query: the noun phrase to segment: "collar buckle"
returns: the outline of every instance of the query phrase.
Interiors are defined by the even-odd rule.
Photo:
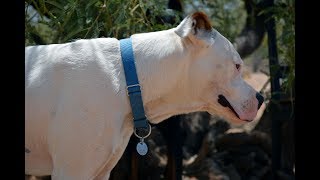
[[[133,93],[137,92],[141,92],[141,88],[140,84],[134,84],[132,85],[128,85],[126,89],[127,91],[127,96],[128,96]]]

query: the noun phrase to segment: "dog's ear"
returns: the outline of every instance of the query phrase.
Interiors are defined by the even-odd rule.
[[[176,28],[174,32],[182,38],[188,38],[194,43],[198,44],[200,43],[213,44],[214,40],[214,38],[212,38],[213,29],[211,25],[210,21],[206,14],[202,12],[196,12],[191,15],[187,16]]]

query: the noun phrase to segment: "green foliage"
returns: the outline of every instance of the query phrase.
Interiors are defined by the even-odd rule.
[[[294,93],[295,79],[295,0],[275,0],[275,7],[266,8],[262,13],[271,13],[274,15],[269,17],[270,19],[271,17],[275,18],[276,24],[277,41],[277,45],[278,57],[280,65],[288,66],[288,72],[285,72],[283,81],[281,85],[285,93],[289,94],[291,96],[291,100],[293,100]],[[274,67],[275,69],[280,67]]]
[[[154,31],[172,28],[173,25],[160,23],[156,21],[156,17],[165,13],[166,4],[162,1],[157,3],[144,0],[72,0],[30,0],[26,2],[25,30],[26,40],[25,45],[31,45],[36,44],[35,39],[40,40],[43,44],[62,43],[72,41],[73,39],[86,38],[110,37],[121,38],[127,37],[135,33]],[[27,12],[28,7],[29,9],[31,2],[41,17],[36,23],[32,23],[33,20]],[[148,18],[146,13],[147,9],[148,9],[152,12]]]
[[[295,0],[278,0],[276,6],[274,9],[275,17],[278,26],[277,33],[277,41],[279,57],[279,61],[288,66],[290,71],[286,74],[287,78],[284,80],[283,84],[286,91],[290,93],[294,90],[295,72]]]
[[[32,23],[33,19],[27,12],[25,18],[26,41],[25,45],[31,45],[39,43],[33,40],[38,39],[45,44],[69,42],[74,39],[85,38],[110,37],[120,38],[127,37],[132,34],[142,32],[147,32],[171,28],[176,25],[159,23],[156,19],[157,16],[168,14],[165,10],[167,2],[166,0],[155,1],[141,0],[50,0],[26,0],[26,13],[31,3],[41,16],[37,23]],[[192,11],[198,10],[206,12],[212,21],[212,25],[232,41],[240,32],[244,24],[246,14],[244,9],[242,0],[230,0],[204,1],[194,1],[186,0],[185,5],[193,5],[185,8],[188,14]],[[147,9],[151,12],[147,17]],[[176,12],[176,17],[178,20],[178,15]],[[193,3],[198,2],[197,6]]]
[[[232,42],[233,42],[237,35],[239,35],[245,24],[245,20],[247,15],[244,8],[244,4],[243,0],[213,0],[215,1],[208,0],[196,1],[190,0],[186,0],[184,4],[188,4],[187,9],[188,12],[198,11],[202,11],[206,13],[210,17],[213,27],[216,29]]]

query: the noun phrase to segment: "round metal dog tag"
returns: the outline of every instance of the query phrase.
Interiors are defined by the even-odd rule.
[[[136,147],[137,152],[141,155],[143,156],[147,154],[148,150],[148,148],[145,142],[142,141],[138,143]]]

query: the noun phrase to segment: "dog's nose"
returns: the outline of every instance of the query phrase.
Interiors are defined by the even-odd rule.
[[[258,109],[259,109],[264,101],[264,98],[260,93],[256,93],[256,97],[258,101]]]

